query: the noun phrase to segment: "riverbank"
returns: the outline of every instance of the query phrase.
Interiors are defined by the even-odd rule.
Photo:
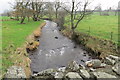
[[[84,47],[84,49],[92,53],[92,55],[96,55],[94,56],[98,57],[102,59],[107,56],[111,54],[114,55],[120,56],[118,49],[117,44],[110,40],[104,39],[98,38],[100,37],[91,36],[88,34],[87,34],[80,32],[75,32],[75,36],[74,40],[77,44],[85,46]],[[71,32],[67,26],[66,29],[65,27],[62,31],[61,29],[61,33],[65,36],[66,36],[71,39],[72,39],[72,35]]]
[[[115,79],[119,78],[119,72],[117,72],[119,68],[117,68],[117,64],[120,59],[119,57],[111,55],[107,55],[107,58],[105,55],[104,59],[101,60],[97,59],[90,59],[90,57],[87,52],[88,51],[82,50],[82,48],[74,44],[71,40],[59,33],[59,30],[55,23],[50,21],[47,21],[47,23],[42,30],[42,34],[40,40],[39,38],[35,39],[38,40],[40,43],[40,45],[36,51],[29,53],[30,60],[28,60],[30,64],[31,61],[32,78],[40,78],[51,79],[51,78],[55,80],[55,78],[60,78],[64,79],[71,78],[80,78],[83,80],[87,77],[88,78],[92,79],[105,78],[115,78]],[[31,40],[27,42],[29,43],[32,40],[34,39],[34,35],[30,36],[29,36],[28,40]],[[7,71],[10,72],[11,72],[11,68]],[[13,66],[12,69],[17,67]],[[23,77],[21,78],[24,78],[24,74]],[[23,64],[24,66],[26,65],[24,64]],[[113,68],[112,69],[112,70],[109,69]],[[22,69],[19,70],[22,71]],[[15,71],[14,69],[13,73]],[[70,36],[69,38],[71,38]],[[15,74],[16,76],[16,73]],[[105,75],[102,75],[103,74]],[[98,76],[99,75],[101,76]]]
[[[117,22],[118,24],[117,17],[118,16],[111,16],[113,15],[107,16],[101,16],[93,14],[90,16],[88,16],[83,19],[78,25],[78,26],[75,30],[75,37],[76,35],[74,42],[75,42],[80,45],[83,45],[85,50],[87,50],[92,53],[94,54],[92,55],[100,56],[100,58],[104,58],[106,56],[111,54],[114,55],[120,56],[118,48],[118,29]],[[70,19],[70,15],[67,15],[64,20],[64,22],[61,22],[63,26],[61,27],[60,25],[60,28],[62,28],[61,33],[66,36],[70,38],[71,39],[72,34],[70,33],[72,33],[70,29],[71,28],[70,25],[71,27]],[[58,20],[54,19],[52,20],[55,21],[57,23],[58,21],[58,25],[60,24],[59,17]],[[106,30],[107,28],[107,32]]]
[[[17,66],[21,66],[25,71],[26,76],[29,77],[31,73],[30,66],[30,62],[31,62],[28,56],[28,53],[26,51],[26,47],[27,43],[31,40],[33,40],[34,36],[33,38],[33,33],[36,28],[37,30],[39,25],[40,28],[44,26],[45,24],[43,20],[39,21],[41,22],[37,22],[29,21],[31,22],[26,22],[26,24],[18,24],[18,21],[6,21],[8,22],[4,21],[2,24],[4,25],[2,25],[3,31],[3,43],[4,43],[2,47],[3,48],[2,55],[2,74],[0,75],[4,75],[6,73],[7,69],[8,68],[13,65]]]

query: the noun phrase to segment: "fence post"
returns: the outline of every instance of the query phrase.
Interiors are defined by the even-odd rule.
[[[113,40],[113,32],[111,32],[111,40]]]

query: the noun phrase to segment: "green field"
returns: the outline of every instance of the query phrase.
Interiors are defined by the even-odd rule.
[[[34,30],[40,25],[40,23],[44,22],[42,21],[38,22],[40,21],[33,22],[35,21],[31,21],[29,22],[25,21],[25,24],[19,24],[19,21],[3,21],[2,24],[2,44],[3,42],[2,47],[3,49],[7,47],[11,44],[14,44],[16,48],[17,47],[18,47],[22,45],[25,41],[27,36],[31,34],[33,31]]]
[[[7,16],[2,16],[4,17],[0,16],[0,20],[4,20],[9,19],[11,18]]]
[[[30,20],[29,23],[26,19],[25,21],[25,24],[19,24],[19,21],[3,21],[2,24],[2,50],[5,51],[4,49],[6,48],[11,44],[15,45],[14,46],[14,49],[12,50],[14,50],[19,47],[23,45],[25,42],[28,35],[32,34],[32,32],[40,26],[40,24],[44,22],[43,20],[39,21],[35,21],[37,22]],[[2,55],[2,67],[0,67],[0,69],[2,68],[3,73],[7,71],[5,70],[15,62],[16,58],[15,56],[19,55],[18,54],[4,53]],[[3,19],[5,19],[8,17],[3,17]],[[12,58],[13,57],[15,58]]]
[[[115,42],[119,41],[118,40],[118,16],[111,15],[109,16],[102,16],[95,14],[97,15],[93,14],[95,15],[91,15],[85,18],[83,18],[85,19],[81,21],[76,29],[76,31],[85,33],[89,34],[93,36],[96,36],[100,38],[106,39],[110,39],[111,41],[111,32],[113,32],[112,35],[112,40]],[[65,26],[70,26],[70,18],[68,15],[65,20],[66,20]]]

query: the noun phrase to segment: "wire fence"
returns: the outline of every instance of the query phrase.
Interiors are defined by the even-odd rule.
[[[101,38],[110,40],[116,43],[118,43],[119,42],[118,37],[119,35],[120,37],[120,34],[118,34],[114,32],[110,31],[112,32],[108,31],[109,32],[98,31],[98,32],[93,29],[92,27],[92,30],[90,26],[89,25],[88,29],[79,29],[79,33],[80,32],[86,33],[91,36],[96,36]]]

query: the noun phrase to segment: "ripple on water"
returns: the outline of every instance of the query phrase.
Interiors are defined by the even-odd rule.
[[[46,23],[47,23],[45,27],[43,27],[42,32],[42,36],[40,38],[41,45],[38,51],[34,52],[37,53],[30,56],[32,61],[31,64],[31,70],[34,71],[41,71],[47,68],[51,68],[55,67],[66,66],[71,60],[75,60],[76,61],[80,63],[78,64],[84,64],[85,61],[90,59],[90,58],[87,53],[88,52],[85,52],[82,48],[77,46],[78,47],[74,48],[75,45],[73,41],[64,36],[59,33],[58,27],[56,27],[56,25],[52,22],[47,21]],[[56,37],[57,39],[54,38]]]
[[[55,51],[54,50],[50,50],[49,52],[51,55],[55,55]]]
[[[39,55],[43,54],[42,53],[42,50],[39,50]]]
[[[65,48],[63,46],[60,50],[60,55],[63,55],[65,51]]]
[[[51,57],[51,54],[46,54],[45,53],[46,57]]]
[[[54,29],[54,33],[57,33],[59,31],[55,30]]]

